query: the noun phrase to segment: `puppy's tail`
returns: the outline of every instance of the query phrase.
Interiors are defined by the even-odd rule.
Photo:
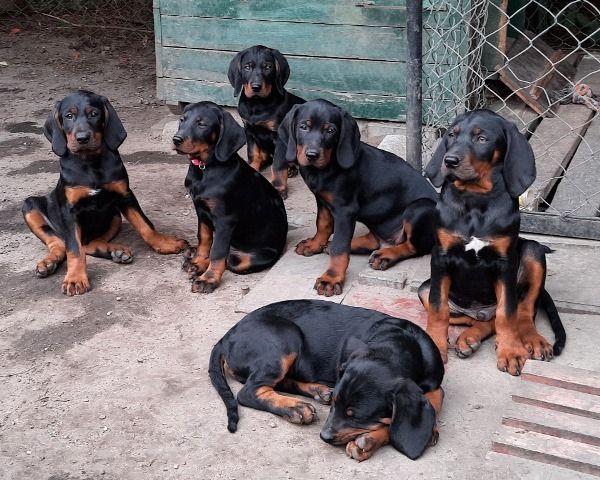
[[[214,346],[210,356],[208,372],[211,382],[219,395],[222,399],[226,407],[228,420],[228,430],[232,433],[236,432],[239,419],[237,400],[235,398],[228,384],[224,373],[222,361],[223,351],[221,341]]]
[[[541,307],[546,311],[550,325],[553,331],[555,339],[553,350],[554,355],[558,356],[564,348],[566,341],[566,332],[563,325],[554,302],[550,294],[544,289],[542,292],[540,300],[541,302]]]

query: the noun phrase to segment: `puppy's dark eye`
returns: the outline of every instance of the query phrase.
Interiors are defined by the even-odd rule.
[[[248,71],[252,69],[252,66],[249,64],[247,64],[243,66],[244,70]]]
[[[477,142],[480,143],[486,143],[487,140],[486,137],[482,136],[478,136],[480,137],[477,137]]]
[[[298,128],[301,130],[305,131],[308,130],[308,126],[305,124],[299,124]]]
[[[65,116],[66,119],[71,119],[73,118],[73,114],[69,112],[70,113],[66,113]]]
[[[348,417],[353,417],[354,415],[354,413],[352,409],[351,408],[347,408],[345,412],[345,415]]]
[[[94,117],[98,116],[98,111],[94,111],[96,110],[92,111],[89,114],[90,117]]]
[[[197,124],[200,128],[204,128],[208,125],[202,120],[198,120],[197,123]]]
[[[453,131],[449,131],[448,133],[448,137],[454,137],[455,135]]]
[[[179,119],[180,122],[183,122],[185,119],[184,115],[183,117],[182,115]]]
[[[272,65],[270,64],[265,64],[263,67],[264,70],[270,70],[272,69]]]
[[[332,135],[336,132],[335,128],[331,127],[329,127],[326,129],[326,133]]]

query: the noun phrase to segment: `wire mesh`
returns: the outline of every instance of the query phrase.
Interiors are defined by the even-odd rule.
[[[424,158],[430,156],[436,141],[457,114],[476,108],[490,108],[512,121],[527,135],[536,156],[538,175],[535,183],[521,198],[522,207],[529,211],[554,213],[564,217],[600,217],[600,70],[600,5],[594,0],[440,0],[435,6],[445,14],[426,16],[424,22],[424,50],[429,52],[424,71],[423,94],[425,99],[432,99],[424,104]]]
[[[51,30],[53,34],[68,36],[74,33],[84,33],[111,38],[127,37],[136,39],[152,37],[153,27],[152,0],[0,0],[0,25],[10,30],[29,28],[36,26]]]

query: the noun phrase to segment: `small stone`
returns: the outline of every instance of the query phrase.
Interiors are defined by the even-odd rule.
[[[107,425],[106,427],[105,425],[103,428],[103,432],[104,430],[106,432],[108,429]]]
[[[275,422],[272,421],[268,423],[268,426],[271,428],[276,428],[277,426]]]
[[[179,468],[179,464],[174,464],[173,467],[174,469],[178,469]]]
[[[122,299],[122,297],[118,296],[116,297],[116,301],[121,301]]]
[[[106,419],[106,415],[103,414],[99,416],[99,419],[104,420],[102,419]]]
[[[31,455],[32,452],[29,450],[26,451],[27,455]]]
[[[89,399],[88,398],[84,398],[83,401],[84,402],[89,402]]]
[[[242,286],[241,289],[242,295],[245,295],[249,293],[250,289],[250,287],[248,286]]]
[[[107,316],[111,316],[113,312],[112,311],[108,311],[106,314]]]

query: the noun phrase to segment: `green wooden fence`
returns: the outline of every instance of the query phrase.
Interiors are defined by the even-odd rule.
[[[349,110],[354,116],[362,118],[403,121],[406,113],[406,13],[404,0],[384,0],[364,2],[353,0],[307,0],[298,3],[286,0],[154,0],[158,96],[170,103],[210,100],[223,105],[238,105],[226,76],[229,62],[237,52],[255,44],[263,44],[280,50],[290,62],[291,74],[287,89],[306,99],[325,98]],[[438,29],[451,28],[455,31],[460,15],[455,14],[438,2],[424,4],[424,18]],[[442,46],[430,51],[426,48],[429,31],[424,29],[424,77],[432,71],[434,62],[439,73],[439,57],[452,67],[465,52],[449,55]],[[436,81],[454,91],[465,81],[461,68],[447,68],[449,72]],[[437,98],[435,108],[443,110],[445,100]],[[424,109],[431,107],[431,100],[424,97]],[[447,98],[449,109],[453,99]]]

